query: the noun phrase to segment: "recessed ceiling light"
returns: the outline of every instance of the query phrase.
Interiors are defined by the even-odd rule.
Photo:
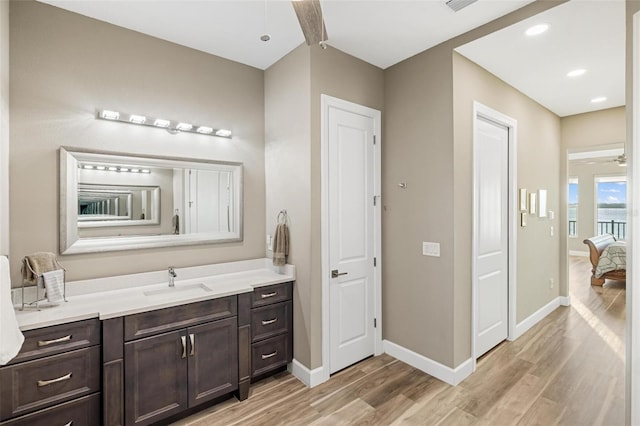
[[[591,103],[599,103],[603,102],[607,100],[607,98],[603,96],[599,96],[601,97],[596,97],[591,99]]]
[[[528,36],[534,36],[539,35],[547,31],[550,25],[546,24],[539,24],[531,27],[526,30],[525,33]]]
[[[567,73],[567,77],[571,77],[572,78],[584,75],[585,74],[587,70],[585,69],[576,69],[572,70]]]

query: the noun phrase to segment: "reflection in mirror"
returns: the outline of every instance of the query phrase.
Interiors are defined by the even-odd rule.
[[[60,151],[61,217],[60,249],[62,254],[80,253],[233,241],[242,241],[242,164],[166,157],[156,157],[82,150],[62,147]]]
[[[159,198],[160,188],[156,186],[124,186],[104,184],[84,184],[82,176],[86,170],[79,170],[78,197],[78,227],[129,226],[159,224]]]

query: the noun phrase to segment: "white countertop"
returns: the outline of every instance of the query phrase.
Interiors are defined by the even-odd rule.
[[[56,306],[44,307],[39,311],[31,308],[23,311],[16,309],[16,317],[21,331],[92,318],[106,319],[243,293],[250,292],[256,287],[295,281],[295,266],[286,265],[277,269],[271,265],[271,259],[252,260],[186,268],[176,268],[175,288],[168,288],[168,271],[161,271],[72,282],[67,283],[67,301]]]

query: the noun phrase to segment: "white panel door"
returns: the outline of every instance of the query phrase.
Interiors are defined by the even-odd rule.
[[[335,372],[374,354],[374,224],[374,119],[335,107],[330,107],[328,119],[329,139],[329,248],[330,267],[333,273],[330,283],[330,373]]]
[[[508,153],[509,131],[507,127],[478,117],[476,121],[475,150],[475,189],[476,193],[475,266],[476,304],[475,314],[476,328],[475,356],[479,357],[508,337],[508,293],[509,277],[508,268],[509,260],[508,192],[509,184],[508,163]]]

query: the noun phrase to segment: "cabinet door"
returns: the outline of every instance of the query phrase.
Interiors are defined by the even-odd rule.
[[[221,320],[197,326],[187,328],[189,344],[189,406],[191,407],[238,389],[238,368],[237,317]]]
[[[147,425],[177,413],[187,408],[187,335],[184,329],[130,342],[125,344],[125,417],[127,425]]]

